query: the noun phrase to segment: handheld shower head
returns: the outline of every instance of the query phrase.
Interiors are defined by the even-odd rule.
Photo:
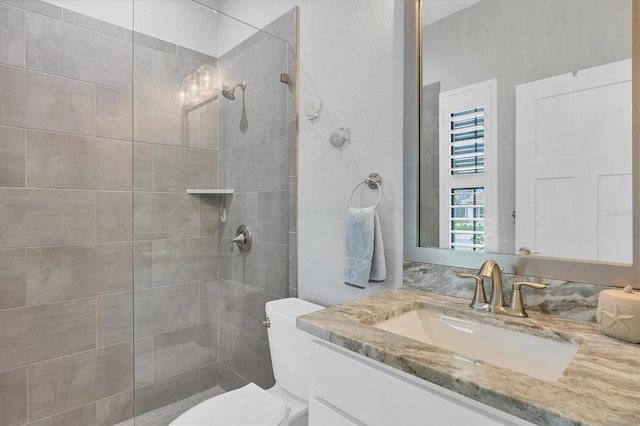
[[[222,95],[226,98],[230,100],[235,100],[235,95],[234,93],[236,88],[240,87],[243,92],[245,91],[247,85],[246,81],[241,82],[243,83],[239,83],[231,87],[224,85],[222,89]]]

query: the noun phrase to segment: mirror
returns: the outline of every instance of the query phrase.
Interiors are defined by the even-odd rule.
[[[638,140],[632,138],[632,0],[423,0],[424,18],[416,32],[422,32],[417,47],[421,62],[419,147],[411,145],[411,135],[406,133],[405,162],[405,225],[405,258],[456,266],[476,267],[486,258],[499,258],[506,271],[520,274],[608,284],[638,283],[638,227],[638,193],[631,188],[638,183]],[[407,152],[419,152],[419,164],[413,164]]]

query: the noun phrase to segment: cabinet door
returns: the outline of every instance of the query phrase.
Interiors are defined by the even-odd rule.
[[[330,406],[327,402],[322,400],[317,397],[311,397],[309,401],[309,426],[325,426],[329,425],[334,426],[364,426],[364,424],[355,419],[352,418],[335,407]]]
[[[423,380],[413,377],[408,379],[393,368],[325,342],[315,341],[312,345],[311,358],[310,397],[315,397],[325,401],[338,410],[366,425],[511,425],[515,424],[532,425],[528,422]],[[314,418],[314,412],[310,411],[310,424],[322,424]]]

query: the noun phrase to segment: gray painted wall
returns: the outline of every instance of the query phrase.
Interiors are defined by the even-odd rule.
[[[423,84],[441,82],[441,90],[445,91],[494,78],[498,79],[498,110],[499,206],[500,252],[512,253],[514,249],[514,221],[511,214],[515,207],[515,153],[514,149],[515,129],[515,85],[631,57],[631,0],[484,0],[479,3],[425,27],[423,34]]]

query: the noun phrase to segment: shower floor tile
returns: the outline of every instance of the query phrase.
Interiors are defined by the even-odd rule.
[[[176,418],[190,408],[205,400],[221,394],[225,392],[221,387],[217,386],[200,393],[149,412],[118,424],[115,426],[166,426]]]

